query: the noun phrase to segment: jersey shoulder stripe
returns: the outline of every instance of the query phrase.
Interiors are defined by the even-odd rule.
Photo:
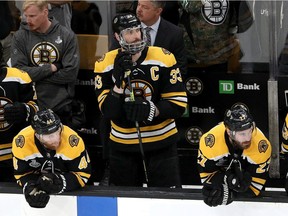
[[[173,54],[167,50],[166,49],[154,46],[149,47],[145,60],[140,64],[147,65],[151,64],[154,65],[158,65],[164,67],[171,67],[176,64],[176,60]]]
[[[27,84],[32,82],[32,81],[28,73],[23,71],[16,68],[7,68],[7,74],[5,78],[2,82],[17,82],[23,84]]]
[[[113,69],[114,65],[114,61],[118,53],[118,49],[117,49],[110,51],[105,54],[99,59],[95,62],[94,72],[97,73],[103,73],[108,72]]]
[[[223,122],[222,122],[211,129],[211,130],[204,134],[202,136],[200,139],[199,148],[204,156],[209,159],[211,160],[215,160],[215,161],[225,156],[229,155],[229,151],[227,146],[225,142],[225,127]]]

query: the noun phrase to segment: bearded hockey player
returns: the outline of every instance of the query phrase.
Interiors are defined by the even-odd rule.
[[[208,206],[228,205],[233,201],[233,197],[240,193],[253,197],[259,195],[266,181],[270,162],[271,152],[271,144],[261,131],[256,127],[252,117],[247,107],[242,104],[236,104],[230,109],[226,111],[224,121],[210,130],[201,137],[197,160],[198,164],[198,168],[203,186],[202,192],[204,196],[204,201]]]
[[[111,119],[111,131],[109,140],[110,180],[110,185],[125,186],[142,186],[144,179],[144,173],[148,186],[163,187],[181,187],[177,150],[176,145],[178,134],[174,118],[180,118],[185,109],[187,102],[187,98],[182,81],[181,74],[173,54],[163,48],[146,46],[146,40],[145,33],[141,26],[140,22],[134,14],[130,13],[116,15],[113,20],[113,29],[116,38],[121,46],[120,49],[113,50],[107,53],[95,63],[95,77],[96,93],[98,97],[99,107],[105,118]]]
[[[5,67],[1,65],[0,70],[0,138],[0,181],[14,181],[11,148],[12,144],[11,144],[14,137],[19,131],[29,124],[30,121],[35,112],[38,110],[38,107],[33,100],[34,93],[31,80],[28,74],[18,69],[14,68]],[[1,43],[0,44],[0,62],[1,62],[3,51]]]
[[[20,186],[23,187],[23,192],[27,201],[31,207],[42,208],[46,207],[51,194],[59,194],[66,191],[72,191],[85,186],[91,174],[91,169],[90,160],[83,141],[76,132],[61,123],[59,117],[49,109],[36,112],[32,121],[32,125],[25,128],[14,138],[12,146],[13,160],[15,178]]]

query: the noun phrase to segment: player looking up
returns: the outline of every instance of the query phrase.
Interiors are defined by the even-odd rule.
[[[122,48],[114,50],[107,53],[95,63],[95,75],[96,92],[98,99],[100,110],[106,118],[111,119],[111,131],[109,140],[110,154],[109,152],[110,168],[110,185],[123,186],[142,186],[144,179],[144,173],[148,186],[161,187],[181,187],[176,141],[178,133],[174,119],[181,117],[185,109],[187,102],[187,97],[183,86],[181,74],[176,62],[174,55],[165,49],[157,47],[147,47],[145,33],[138,18],[133,13],[117,14],[113,19],[113,29],[115,36]]]

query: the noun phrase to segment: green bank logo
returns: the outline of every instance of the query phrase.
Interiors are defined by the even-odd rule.
[[[182,116],[183,117],[189,117],[189,106],[188,103],[185,109],[185,111]]]
[[[222,94],[234,94],[234,81],[232,80],[219,80],[219,93]]]

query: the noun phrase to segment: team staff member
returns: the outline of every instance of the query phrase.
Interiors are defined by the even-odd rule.
[[[60,118],[49,109],[36,112],[31,125],[20,131],[18,135],[14,138],[12,146],[13,160],[15,178],[20,186],[23,187],[23,192],[27,201],[31,207],[42,208],[48,203],[50,194],[59,194],[65,191],[72,191],[85,186],[91,174],[91,169],[90,160],[83,141],[76,132],[61,123]]]
[[[30,121],[35,112],[38,110],[38,106],[36,104],[33,100],[34,91],[33,91],[31,79],[27,73],[15,68],[11,68],[0,66],[0,138],[0,181],[14,181],[11,148],[12,150],[12,141],[15,135],[22,129],[29,124]],[[0,44],[0,62],[2,58],[3,51],[1,43]]]
[[[72,122],[72,105],[75,89],[75,84],[77,77],[80,63],[79,58],[79,49],[76,35],[69,29],[61,25],[53,18],[48,18],[48,3],[44,0],[26,0],[23,4],[23,9],[26,21],[21,23],[21,28],[15,34],[13,38],[11,50],[11,60],[12,66],[19,68],[27,72],[35,84],[35,88],[37,96],[37,102],[40,109],[48,108],[53,110],[60,118],[63,124],[73,127]]]
[[[110,185],[125,186],[142,186],[143,180],[143,166],[142,161],[146,161],[148,176],[148,186],[169,187],[181,187],[179,172],[177,151],[176,147],[177,135],[178,134],[174,119],[180,117],[184,112],[187,102],[187,97],[183,85],[180,71],[176,63],[174,55],[165,49],[157,47],[146,47],[146,41],[145,36],[142,31],[141,23],[135,15],[131,13],[116,15],[113,20],[113,30],[117,39],[121,45],[121,49],[113,50],[107,53],[95,63],[95,71],[96,75],[95,79],[96,89],[100,109],[105,117],[111,119],[111,131],[109,140],[110,150]],[[141,139],[137,135],[137,130],[135,126],[135,121],[139,122]],[[142,143],[146,160],[142,159],[139,148]],[[135,101],[129,99],[132,90],[135,96]],[[127,81],[131,78],[131,82]]]
[[[224,121],[212,129],[201,137],[198,155],[198,168],[203,186],[202,190],[204,197],[204,202],[210,206],[225,205],[230,204],[233,200],[233,196],[242,193],[249,196],[258,196],[260,193],[266,181],[270,162],[271,152],[272,151],[270,142],[256,126],[251,115],[248,110],[248,108],[241,104],[236,104],[230,109],[226,111]]]
[[[164,48],[172,52],[176,59],[178,65],[182,74],[186,74],[187,61],[183,35],[183,30],[179,27],[166,20],[161,16],[163,11],[165,9],[166,1],[146,0],[140,0],[136,2],[135,14],[141,22],[142,27],[146,30],[148,26],[151,30],[145,34],[149,34],[151,39],[149,46],[156,46]],[[109,50],[113,49],[120,48],[118,41],[113,38],[112,44]],[[167,4],[173,4],[171,1]]]

